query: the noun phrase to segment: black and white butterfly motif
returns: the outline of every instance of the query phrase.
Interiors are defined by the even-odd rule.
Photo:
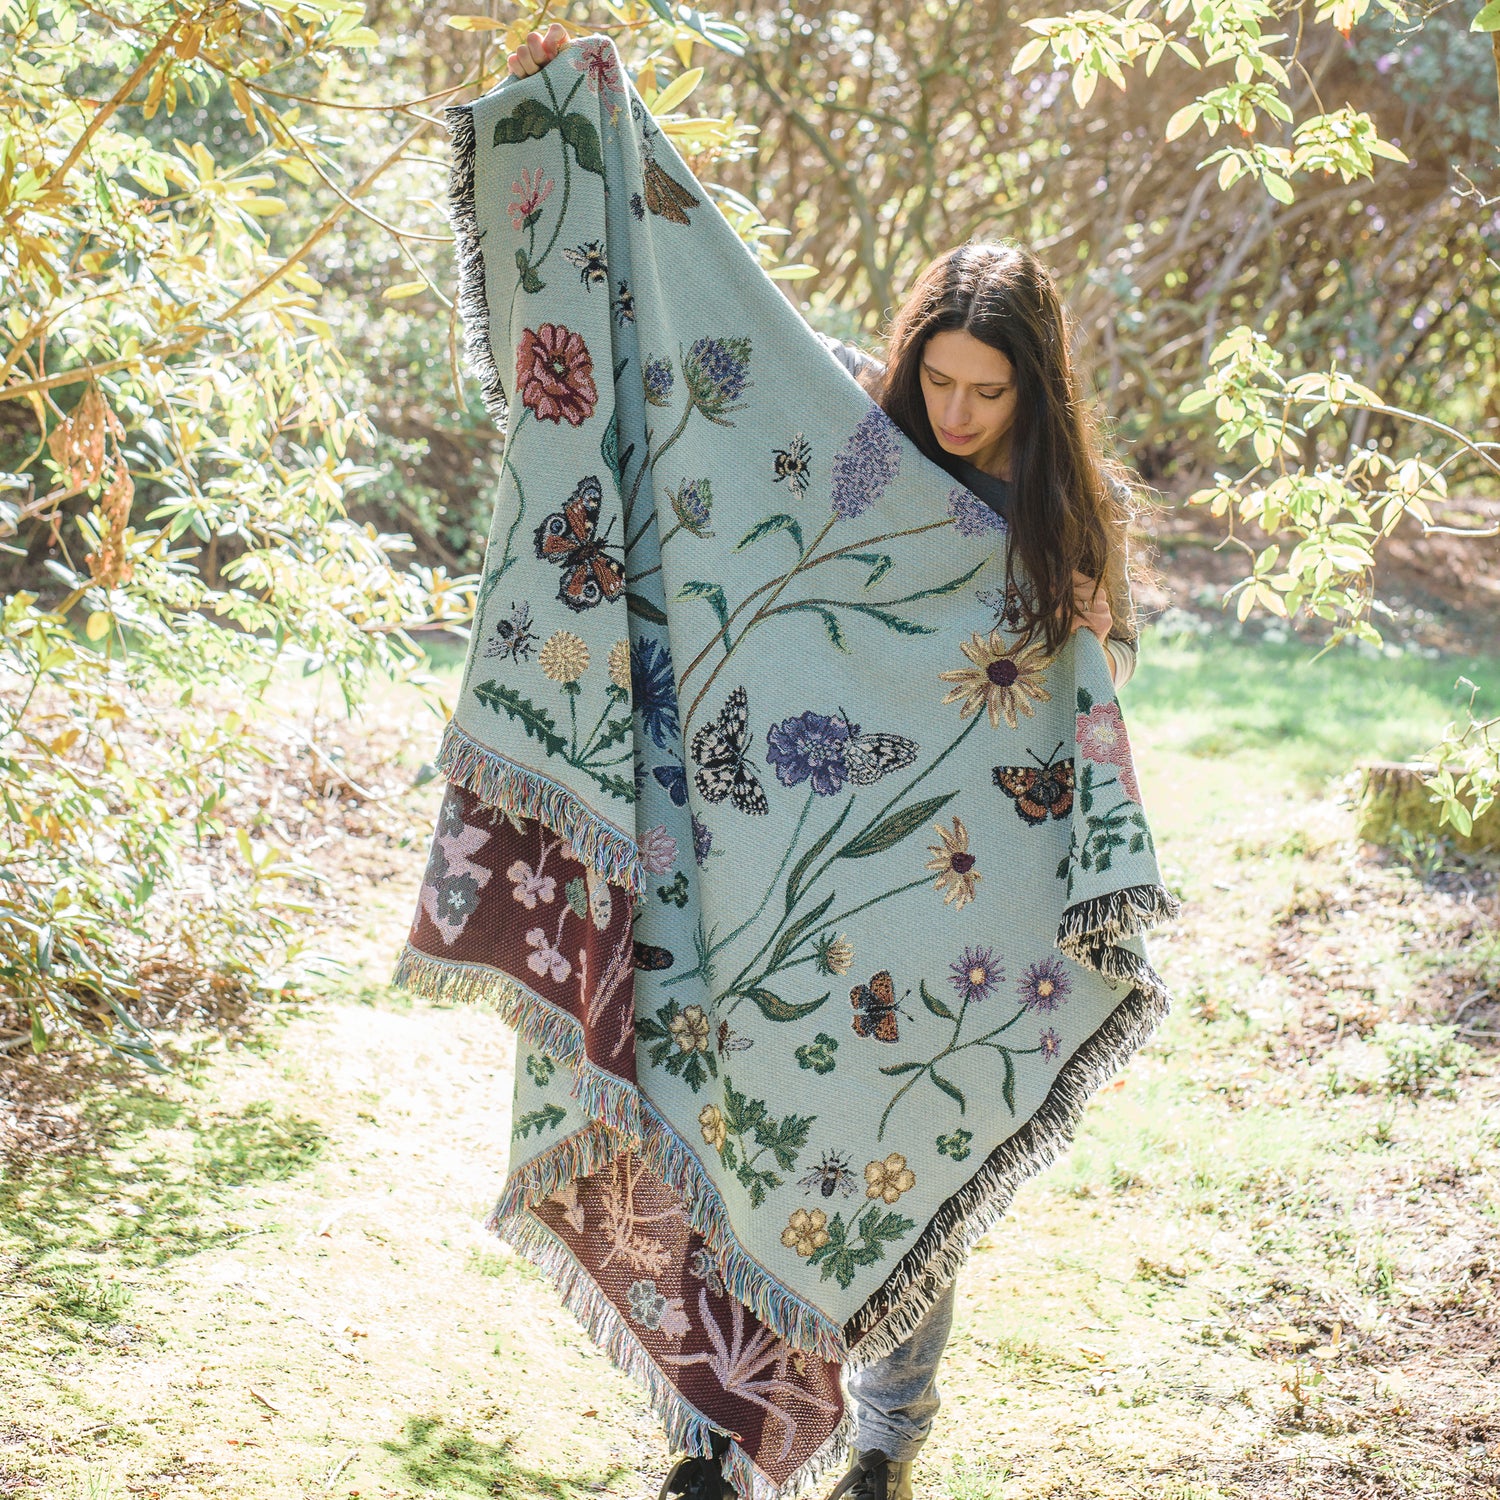
[[[774,450],[773,470],[775,482],[785,482],[794,497],[800,498],[806,488],[810,471],[811,449],[803,433],[798,432],[785,449],[778,448]]]
[[[911,765],[919,752],[919,745],[910,739],[893,733],[863,733],[860,725],[851,722],[844,710],[840,709],[840,716],[848,731],[848,739],[843,749],[848,779],[851,784],[861,786],[873,784],[887,774]]]
[[[571,609],[580,612],[619,598],[625,591],[625,567],[607,552],[608,538],[597,535],[603,494],[597,476],[587,476],[579,482],[561,511],[548,514],[533,534],[537,558],[558,564],[563,568],[557,598]]]
[[[564,258],[580,271],[580,280],[586,289],[597,285],[608,285],[608,269],[604,246],[597,240],[562,250]]]
[[[485,657],[506,657],[518,663],[528,659],[535,641],[528,601],[522,601],[519,605],[513,602],[510,616],[497,622],[490,640],[486,645]]]
[[[748,762],[747,753],[751,740],[746,689],[740,685],[732,690],[716,719],[700,727],[693,737],[691,751],[697,769],[694,776],[695,785],[706,801],[717,804],[730,799],[738,810],[753,815],[767,815],[769,809],[762,783]]]

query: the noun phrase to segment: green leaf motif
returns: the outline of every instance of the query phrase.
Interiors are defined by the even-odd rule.
[[[847,560],[864,564],[872,568],[864,584],[865,589],[872,587],[894,568],[894,559],[890,554],[876,553],[845,553]]]
[[[513,1129],[513,1137],[525,1138],[534,1131],[539,1137],[545,1129],[556,1129],[566,1117],[566,1110],[555,1103],[549,1103],[534,1111],[527,1112],[518,1118]]]
[[[844,601],[842,606],[880,622],[895,633],[907,635],[922,635],[935,633],[935,628],[912,621],[877,606],[860,602]]]
[[[588,918],[589,911],[586,883],[583,877],[579,876],[568,882],[564,891],[566,902],[576,917],[582,919]]]
[[[778,1123],[768,1119],[762,1120],[754,1127],[753,1135],[757,1144],[771,1151],[779,1167],[788,1173],[795,1167],[798,1155],[805,1145],[810,1128],[816,1117],[804,1117],[789,1115]]]
[[[919,987],[920,993],[924,1006],[934,1015],[947,1020],[956,1020],[958,1016],[938,997],[933,995],[929,990],[924,979],[920,981]]]
[[[531,265],[526,252],[523,248],[517,247],[515,254],[516,265],[520,274],[520,286],[529,293],[534,293],[544,289],[545,283]]]
[[[625,597],[628,612],[631,616],[641,618],[652,624],[667,625],[667,616],[658,606],[638,593],[627,592]]]
[[[890,849],[929,822],[938,811],[957,795],[955,791],[894,812],[873,826],[863,830],[836,852],[838,858],[851,859],[868,857]]]
[[[493,679],[476,685],[473,691],[474,697],[484,706],[496,712],[503,712],[519,723],[528,737],[535,739],[543,746],[549,755],[561,755],[567,749],[567,742],[548,711],[532,703],[512,687]],[[632,785],[629,793],[633,800],[634,789]]]
[[[634,453],[634,443],[629,445],[622,456],[619,450],[619,414],[617,408],[611,415],[600,443],[601,457],[610,471],[618,490],[623,484],[624,471]],[[617,381],[625,360],[614,373]]]
[[[497,121],[494,128],[493,145],[514,144],[533,138],[540,139],[559,125],[557,114],[536,99],[523,99],[512,114]]]
[[[1089,712],[1094,704],[1091,694],[1085,689],[1080,687],[1077,692],[1077,713],[1084,714]]]
[[[1015,1100],[1015,1085],[1016,1079],[1014,1062],[1009,1050],[1002,1050],[1002,1056],[1004,1064],[1004,1077],[1002,1087],[1002,1098],[1013,1117],[1016,1111]]]
[[[934,1069],[929,1069],[931,1080],[937,1087],[955,1101],[959,1106],[961,1114],[966,1113],[966,1102],[964,1094],[958,1087],[940,1075]]]
[[[767,965],[767,973],[776,971],[801,938],[822,918],[835,899],[836,893],[831,891],[827,897],[817,906],[792,923],[781,936],[772,952]]]
[[[604,166],[598,133],[594,125],[581,113],[573,112],[562,117],[559,123],[560,131],[565,142],[572,149],[578,165],[581,169],[604,177]]]
[[[762,988],[754,988],[744,992],[768,1020],[783,1022],[795,1021],[816,1011],[830,998],[830,994],[826,994],[816,1000],[800,1004],[788,1002],[771,992]]]
[[[720,585],[706,581],[692,580],[683,584],[676,597],[678,601],[699,598],[703,598],[709,602],[720,624],[721,637],[725,650],[729,650],[728,620],[729,616],[726,597]]]
[[[736,546],[735,550],[741,550],[768,535],[781,530],[787,531],[792,537],[801,555],[806,549],[800,525],[794,517],[786,514],[775,514],[757,523]]]
[[[826,1225],[830,1240],[808,1257],[808,1264],[820,1266],[821,1278],[825,1281],[832,1277],[847,1291],[860,1267],[874,1264],[888,1254],[888,1242],[903,1237],[915,1227],[914,1222],[893,1211],[884,1211],[878,1206],[870,1206],[852,1226],[845,1226],[842,1212]]]
[[[841,828],[853,806],[853,802],[846,802],[836,821],[801,857],[793,868],[786,887],[786,911],[790,913],[801,893],[801,883],[813,864],[818,859]]]

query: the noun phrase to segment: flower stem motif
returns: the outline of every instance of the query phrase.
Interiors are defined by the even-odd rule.
[[[969,850],[969,838],[966,825],[955,815],[951,834],[940,825],[933,825],[941,840],[941,845],[927,847],[934,858],[926,863],[926,869],[938,872],[934,887],[944,893],[944,902],[958,910],[974,899],[976,885],[982,877],[977,870],[975,857]]]
[[[960,959],[951,965],[950,980],[964,1001],[980,1001],[988,999],[996,985],[1004,981],[1004,971],[992,948],[970,946],[965,949]]]
[[[623,639],[616,642],[611,648],[607,658],[608,672],[612,683],[624,693],[629,693],[631,685],[631,666],[630,643]]]
[[[564,629],[554,632],[543,645],[539,653],[538,662],[544,674],[553,681],[565,685],[577,682],[589,667],[590,655],[587,644],[573,632]]]
[[[639,841],[639,853],[643,870],[649,875],[655,876],[668,874],[676,862],[678,847],[676,839],[669,833],[664,825],[659,825],[646,831]]]
[[[721,1110],[716,1105],[707,1104],[699,1112],[698,1119],[703,1140],[715,1150],[722,1153],[727,1137],[727,1124]]]
[[[1089,711],[1076,715],[1076,733],[1079,754],[1091,761],[1116,767],[1118,784],[1127,798],[1138,803],[1141,799],[1132,760],[1127,731],[1117,702],[1093,704]]]
[[[972,1132],[961,1128],[951,1133],[938,1138],[936,1143],[939,1154],[947,1155],[956,1162],[960,1162],[968,1158],[971,1153]]]
[[[820,974],[832,976],[842,976],[847,974],[852,966],[855,951],[848,938],[842,934],[825,933],[815,942],[814,965]]]
[[[646,361],[642,368],[642,380],[645,399],[650,405],[661,407],[668,406],[675,381],[673,366],[667,357],[656,357]]]
[[[916,1185],[915,1173],[907,1166],[905,1155],[894,1151],[883,1160],[875,1160],[868,1163],[864,1171],[867,1199],[881,1198],[888,1205],[894,1204],[902,1194]]]
[[[582,337],[563,326],[544,322],[537,330],[525,329],[517,351],[517,380],[523,404],[539,419],[578,426],[594,412],[599,395],[592,377],[593,360]]]
[[[767,762],[775,766],[778,780],[789,788],[810,779],[813,791],[824,797],[840,791],[848,772],[846,753],[850,730],[845,720],[807,711],[799,716],[782,721],[767,731]]]
[[[1049,1027],[1041,1033],[1039,1040],[1043,1060],[1052,1061],[1057,1057],[1061,1046],[1061,1038],[1055,1029]]]
[[[538,166],[534,175],[530,169],[523,169],[521,180],[513,182],[513,198],[508,207],[513,227],[518,232],[527,226],[528,219],[534,222],[531,216],[538,212],[542,203],[549,197],[555,185],[553,179],[544,177],[542,169]]]
[[[682,1053],[707,1052],[710,1030],[708,1018],[700,1005],[689,1005],[669,1021],[668,1029]]]
[[[874,504],[899,471],[901,451],[899,430],[882,409],[873,407],[856,427],[833,461],[831,507],[835,518],[848,519],[861,515]]]
[[[748,367],[752,344],[745,338],[702,337],[695,341],[681,361],[690,400],[703,416],[718,425],[733,426],[723,418],[730,412],[741,409],[736,403],[748,386]]]
[[[799,1208],[794,1210],[781,1234],[781,1243],[801,1257],[807,1257],[830,1242],[826,1213],[820,1209]]]
[[[1046,958],[1031,965],[1019,985],[1019,994],[1022,1005],[1034,1011],[1053,1012],[1068,999],[1071,992],[1071,980],[1060,958]]]
[[[947,503],[948,512],[954,523],[955,529],[965,538],[977,538],[1006,531],[1006,523],[1000,515],[965,487],[955,487],[950,492]]]
[[[676,493],[668,492],[668,497],[675,515],[684,529],[700,539],[711,538],[715,533],[707,527],[712,513],[713,498],[710,479],[706,478],[691,480],[685,479]]]
[[[671,660],[665,645],[653,637],[641,636],[633,644],[631,650],[631,676],[634,711],[641,715],[644,731],[658,748],[666,749],[679,735],[678,702]]]
[[[976,633],[959,647],[973,666],[939,673],[940,680],[956,684],[943,699],[944,704],[961,702],[961,717],[968,717],[982,707],[986,710],[992,728],[998,728],[1002,715],[1010,728],[1017,728],[1018,714],[1031,717],[1033,702],[1050,702],[1051,694],[1041,683],[1050,659],[1042,642],[1019,643],[1009,651],[999,632],[991,630],[987,639]]]

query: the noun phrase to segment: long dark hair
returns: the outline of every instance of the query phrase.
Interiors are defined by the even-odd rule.
[[[888,363],[870,392],[892,419],[927,456],[957,476],[955,457],[942,449],[931,427],[920,382],[922,352],[933,334],[960,329],[1002,353],[1013,365],[1018,400],[1012,433],[1010,544],[1006,581],[1020,601],[1024,635],[1039,638],[1054,652],[1068,639],[1074,616],[1074,570],[1105,584],[1115,620],[1114,633],[1132,639],[1136,632],[1126,585],[1125,540],[1134,501],[1122,468],[1104,459],[1093,413],[1082,395],[1070,355],[1070,322],[1048,270],[1028,248],[1010,241],[967,243],[945,253],[926,269],[894,316],[888,338]]]

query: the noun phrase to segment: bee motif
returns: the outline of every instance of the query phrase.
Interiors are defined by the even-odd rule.
[[[846,1155],[830,1150],[825,1152],[820,1163],[798,1181],[798,1185],[809,1191],[818,1188],[824,1198],[832,1198],[837,1191],[846,1197],[856,1191],[856,1180],[850,1168],[852,1164]]]
[[[496,623],[491,641],[486,645],[485,657],[507,657],[518,663],[528,659],[535,641],[528,602],[523,601],[518,605],[513,602],[511,616]]]
[[[785,449],[778,448],[774,450],[773,468],[775,482],[785,482],[794,497],[800,498],[806,487],[810,469],[811,449],[803,434],[799,431]]]

